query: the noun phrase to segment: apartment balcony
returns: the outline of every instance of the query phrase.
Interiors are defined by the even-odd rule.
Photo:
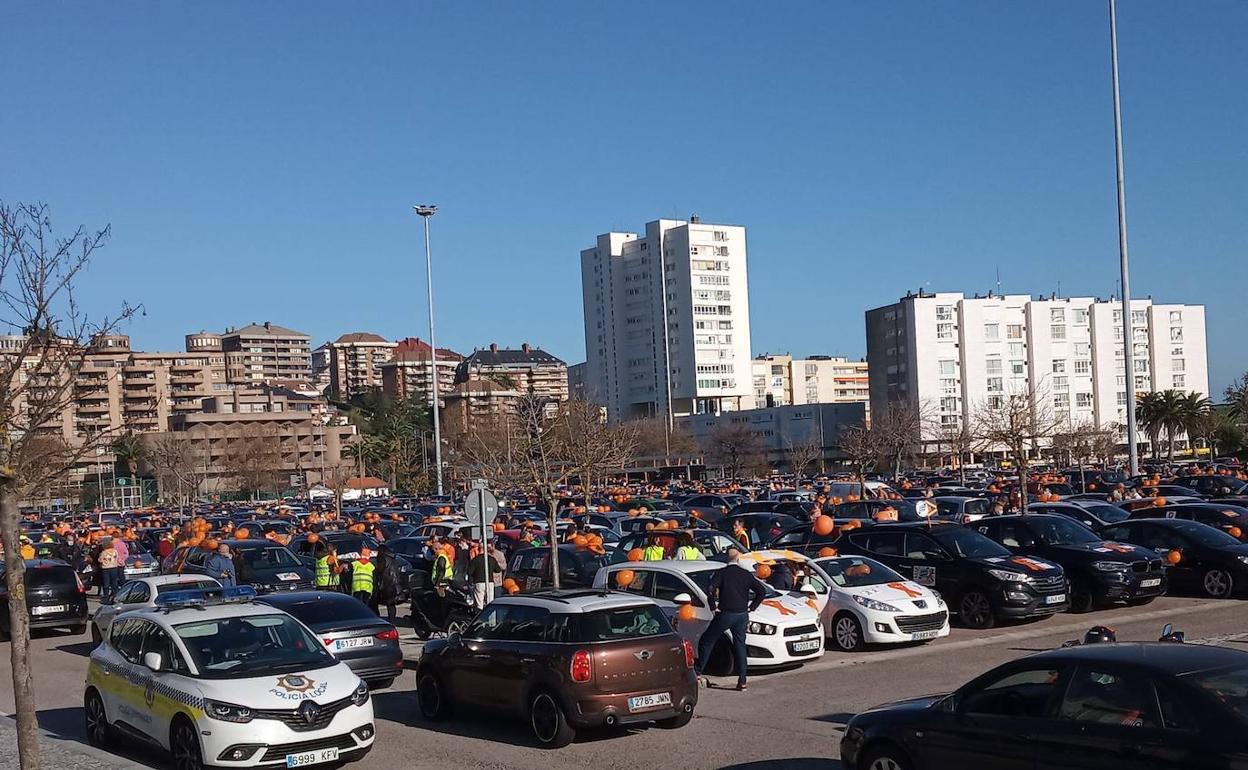
[[[79,413],[107,413],[110,409],[110,404],[104,399],[99,401],[79,401],[76,405],[76,411]]]
[[[74,424],[76,428],[100,428],[109,426],[112,420],[106,416],[101,417],[75,417]]]

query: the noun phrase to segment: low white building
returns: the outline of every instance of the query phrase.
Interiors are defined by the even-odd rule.
[[[788,355],[763,355],[753,358],[752,369],[755,408],[822,403],[869,403],[868,363],[864,360],[857,361],[842,357],[816,356],[796,359]]]

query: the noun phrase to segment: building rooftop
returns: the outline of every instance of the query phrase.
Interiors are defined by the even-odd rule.
[[[497,344],[491,344],[489,348],[476,350],[466,359],[468,366],[501,366],[523,364],[565,364],[562,360],[539,348],[531,347],[528,343],[524,343],[520,349],[500,349]]]
[[[430,345],[419,338],[410,337],[397,341],[392,360],[410,360],[422,361],[430,359]],[[464,356],[453,350],[446,348],[437,348],[437,358],[441,361],[464,361]]]
[[[266,320],[263,324],[252,323],[242,327],[234,329],[227,329],[223,336],[246,335],[266,335],[289,336],[309,338],[309,335],[284,327],[273,324]]]
[[[341,335],[333,344],[366,343],[388,343],[388,340],[381,336],[370,332],[355,332]]]

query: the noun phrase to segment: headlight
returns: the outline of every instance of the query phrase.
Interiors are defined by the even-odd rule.
[[[1240,562],[1245,564],[1248,565],[1248,556],[1238,556],[1237,558]]]
[[[250,708],[231,704],[205,700],[204,707],[206,714],[212,718],[222,721],[238,723],[246,723],[252,721],[252,712]]]
[[[764,623],[756,622],[750,622],[747,626],[747,633],[761,635],[774,635],[777,630],[776,626]]]
[[[1007,570],[993,569],[988,569],[988,573],[1000,581],[1012,583],[1027,583],[1032,582],[1032,578],[1026,574]]]
[[[351,701],[354,706],[362,706],[369,700],[370,694],[368,686],[365,682],[361,681],[351,696]]]
[[[853,600],[860,605],[868,609],[875,611],[893,613],[899,612],[899,609],[889,604],[861,596],[853,595]]]
[[[1129,567],[1128,563],[1111,561],[1097,561],[1092,565],[1096,570],[1104,572],[1126,571]]]

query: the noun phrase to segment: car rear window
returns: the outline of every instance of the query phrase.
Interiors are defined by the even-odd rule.
[[[371,612],[367,606],[358,600],[348,597],[333,597],[321,596],[315,600],[302,601],[295,603],[274,603],[279,608],[294,616],[307,625],[318,625],[324,623],[338,621],[379,620],[377,615]]]
[[[68,587],[76,589],[77,583],[73,569],[67,566],[59,565],[43,565],[27,571],[27,583],[34,586],[48,586],[61,588]]]
[[[581,615],[574,624],[575,634],[579,642],[602,642],[656,636],[671,633],[672,628],[667,618],[657,606],[647,604],[588,612]]]
[[[203,590],[216,589],[220,587],[218,583],[211,581],[186,581],[182,582],[167,583],[156,586],[156,592],[158,596],[171,592],[189,590]]]

